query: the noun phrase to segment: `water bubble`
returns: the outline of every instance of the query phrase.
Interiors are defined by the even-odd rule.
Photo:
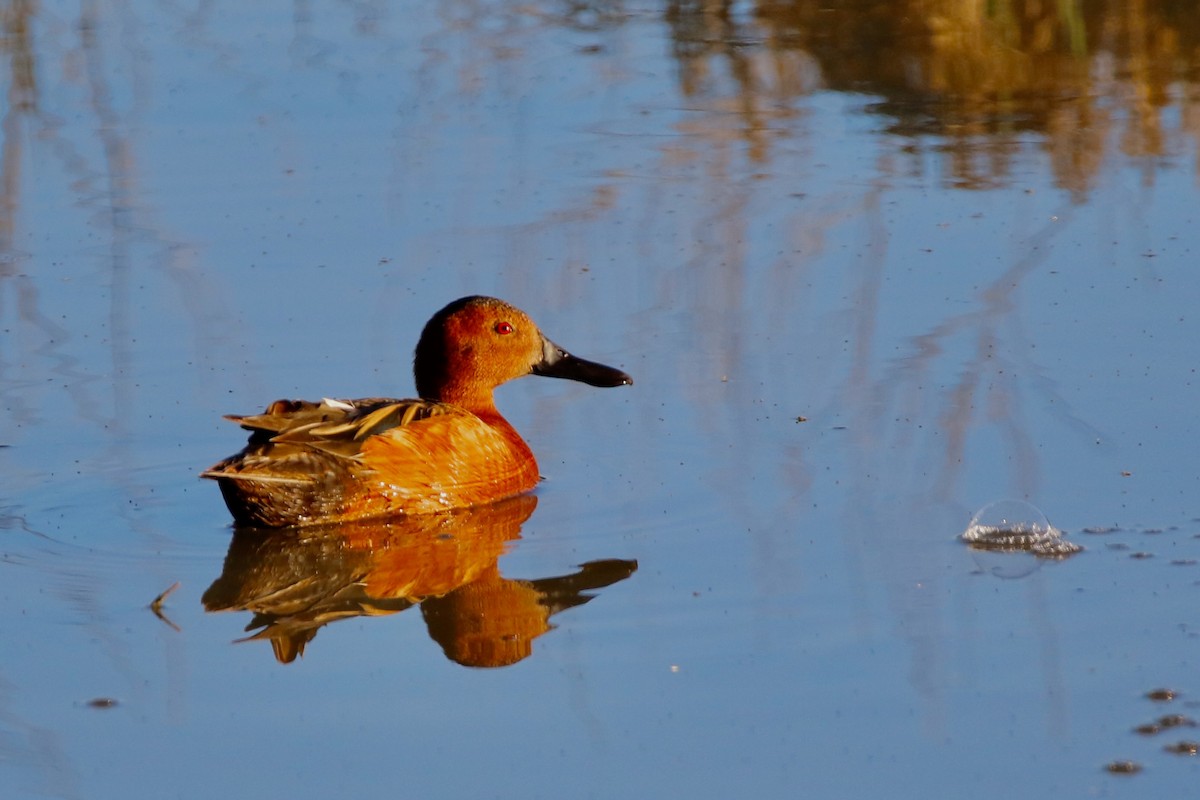
[[[1061,559],[1079,552],[1084,548],[1063,539],[1063,532],[1054,527],[1040,510],[1031,504],[1020,500],[1001,500],[986,505],[977,512],[960,538],[974,549],[1018,553],[1029,553],[1039,557]]]

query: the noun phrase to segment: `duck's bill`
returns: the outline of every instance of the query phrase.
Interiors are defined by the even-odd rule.
[[[537,375],[574,380],[598,387],[613,387],[633,384],[632,378],[624,372],[612,367],[576,357],[567,352],[547,339],[543,344],[543,359],[533,366],[532,372]]]

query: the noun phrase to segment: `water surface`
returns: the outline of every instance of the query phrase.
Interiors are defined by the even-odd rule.
[[[1195,758],[1163,749],[1200,736],[1186,724],[1133,731],[1172,713],[1200,718],[1197,624],[1200,242],[1198,174],[1200,23],[1187,4],[694,3],[140,4],[5,4],[0,233],[0,594],[0,788],[5,797],[415,796],[841,797],[1186,796],[1198,778]],[[196,475],[244,441],[221,414],[254,412],[276,397],[411,395],[411,347],[429,314],[464,293],[495,294],[523,307],[564,347],[631,372],[636,385],[619,391],[528,378],[500,389],[497,402],[537,453],[545,481],[533,500],[450,520],[311,537],[235,537],[216,487]],[[980,507],[1009,497],[1031,503],[1085,552],[1063,561],[973,551],[956,539]],[[1128,759],[1143,769],[1125,776],[1104,767]]]

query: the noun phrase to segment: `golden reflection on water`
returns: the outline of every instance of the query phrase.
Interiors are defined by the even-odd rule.
[[[257,632],[243,641],[267,639],[280,663],[295,661],[324,625],[346,618],[391,615],[419,605],[431,638],[439,644],[448,659],[469,667],[499,667],[513,664],[532,655],[533,641],[553,628],[549,618],[559,612],[592,600],[594,591],[628,578],[638,568],[635,560],[590,561],[573,574],[530,580],[503,578],[497,561],[537,506],[536,496],[529,495],[460,512],[294,529],[240,529],[234,533],[222,574],[202,596],[206,611],[252,611],[255,615],[245,630]]]
[[[769,128],[795,115],[794,99],[821,89],[880,96],[876,111],[886,131],[904,137],[910,166],[918,164],[911,141],[929,135],[946,138],[933,146],[947,157],[947,184],[961,188],[986,188],[1010,178],[1015,155],[1026,134],[1042,135],[1058,185],[1079,194],[1091,186],[1114,145],[1128,158],[1150,160],[1179,153],[1186,140],[1200,140],[1195,81],[1200,71],[1200,16],[1192,3],[1071,2],[926,0],[822,2],[818,0],[760,0],[749,13],[735,14],[728,2],[672,2],[667,13],[684,96],[726,98],[750,157],[759,163],[770,159]],[[1174,105],[1180,112],[1177,123],[1168,123],[1165,112]]]

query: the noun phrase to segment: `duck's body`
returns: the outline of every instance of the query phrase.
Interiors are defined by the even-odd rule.
[[[568,378],[599,386],[631,385],[632,379],[617,369],[575,358],[544,337],[525,313],[494,298],[471,297],[452,302],[427,323],[416,351],[414,369],[420,400],[373,399],[273,402],[263,414],[229,417],[253,432],[245,449],[201,474],[216,480],[237,523],[269,527],[341,521],[398,513],[420,514],[490,502],[532,490],[539,480],[538,466],[530,448],[495,408],[492,392],[500,384],[529,373]]]

